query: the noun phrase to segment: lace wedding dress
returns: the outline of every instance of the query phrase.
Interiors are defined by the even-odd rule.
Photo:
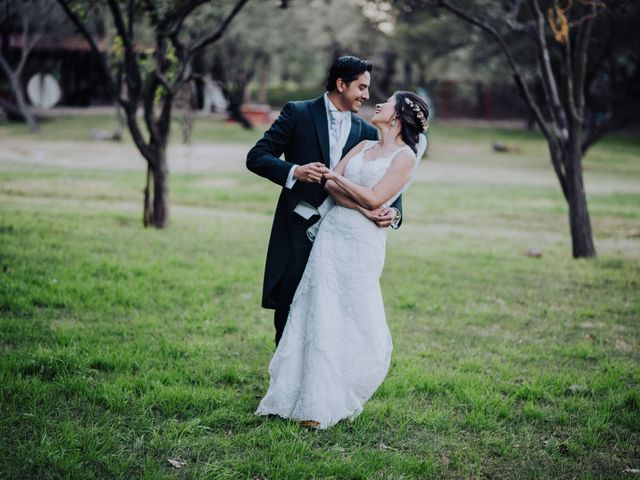
[[[392,340],[386,321],[379,280],[384,264],[387,229],[379,227],[355,210],[335,205],[323,217],[305,270],[292,302],[289,316],[281,339],[269,366],[270,386],[255,413],[259,415],[273,414],[296,420],[314,420],[320,423],[319,428],[324,429],[345,418],[355,419],[363,410],[363,406],[383,381],[388,371],[392,349]],[[369,141],[360,152],[349,160],[344,171],[345,177],[360,185],[373,186],[381,180],[398,151],[372,160],[364,160],[364,153],[375,145],[377,141]],[[391,204],[408,187],[408,183],[387,203]]]

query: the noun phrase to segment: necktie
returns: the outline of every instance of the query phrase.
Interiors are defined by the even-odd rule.
[[[340,112],[336,110],[329,110],[331,120],[330,131],[331,140],[333,145],[337,144],[340,138],[341,134],[341,130],[342,122],[345,116]]]

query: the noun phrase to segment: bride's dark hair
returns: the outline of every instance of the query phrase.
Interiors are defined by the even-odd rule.
[[[416,144],[419,142],[419,134],[425,131],[428,127],[429,110],[425,101],[414,93],[406,91],[396,91],[394,94],[396,102],[395,107],[396,116],[400,122],[400,135],[403,141],[415,152],[417,152]]]

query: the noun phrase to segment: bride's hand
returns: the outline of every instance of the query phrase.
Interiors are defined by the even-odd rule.
[[[326,181],[333,180],[335,179],[337,174],[330,170],[326,170],[323,174],[323,177]]]
[[[359,205],[358,209],[365,217],[375,223],[378,219],[378,213],[380,209],[374,210],[369,210]]]
[[[379,220],[384,209],[385,208],[381,207],[376,209],[367,211],[369,212],[368,218],[373,221],[376,222]]]
[[[379,228],[385,228],[391,225],[395,218],[396,212],[394,208],[380,207],[374,210],[368,210],[361,207],[359,209],[363,215],[376,224]]]
[[[372,220],[377,224],[378,227],[383,228],[389,227],[395,220],[395,219],[398,214],[396,208],[385,207],[381,207],[371,212],[376,217]]]

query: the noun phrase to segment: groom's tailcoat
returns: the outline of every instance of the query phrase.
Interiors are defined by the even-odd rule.
[[[327,193],[321,184],[297,181],[291,189],[285,187],[289,173],[294,164],[299,165],[315,162],[320,162],[330,166],[329,139],[326,110],[323,96],[313,100],[286,103],[278,118],[264,135],[248,153],[246,163],[249,170],[283,187],[276,208],[268,249],[263,287],[262,306],[266,308],[289,307],[276,304],[280,294],[275,290],[292,254],[291,241],[291,226],[293,217],[298,215],[293,211],[301,200],[317,207],[325,200]],[[374,140],[378,137],[376,129],[351,113],[351,129],[342,153],[343,156],[362,140],[369,139]],[[393,205],[401,211],[401,198]],[[284,160],[279,158],[284,153]]]

